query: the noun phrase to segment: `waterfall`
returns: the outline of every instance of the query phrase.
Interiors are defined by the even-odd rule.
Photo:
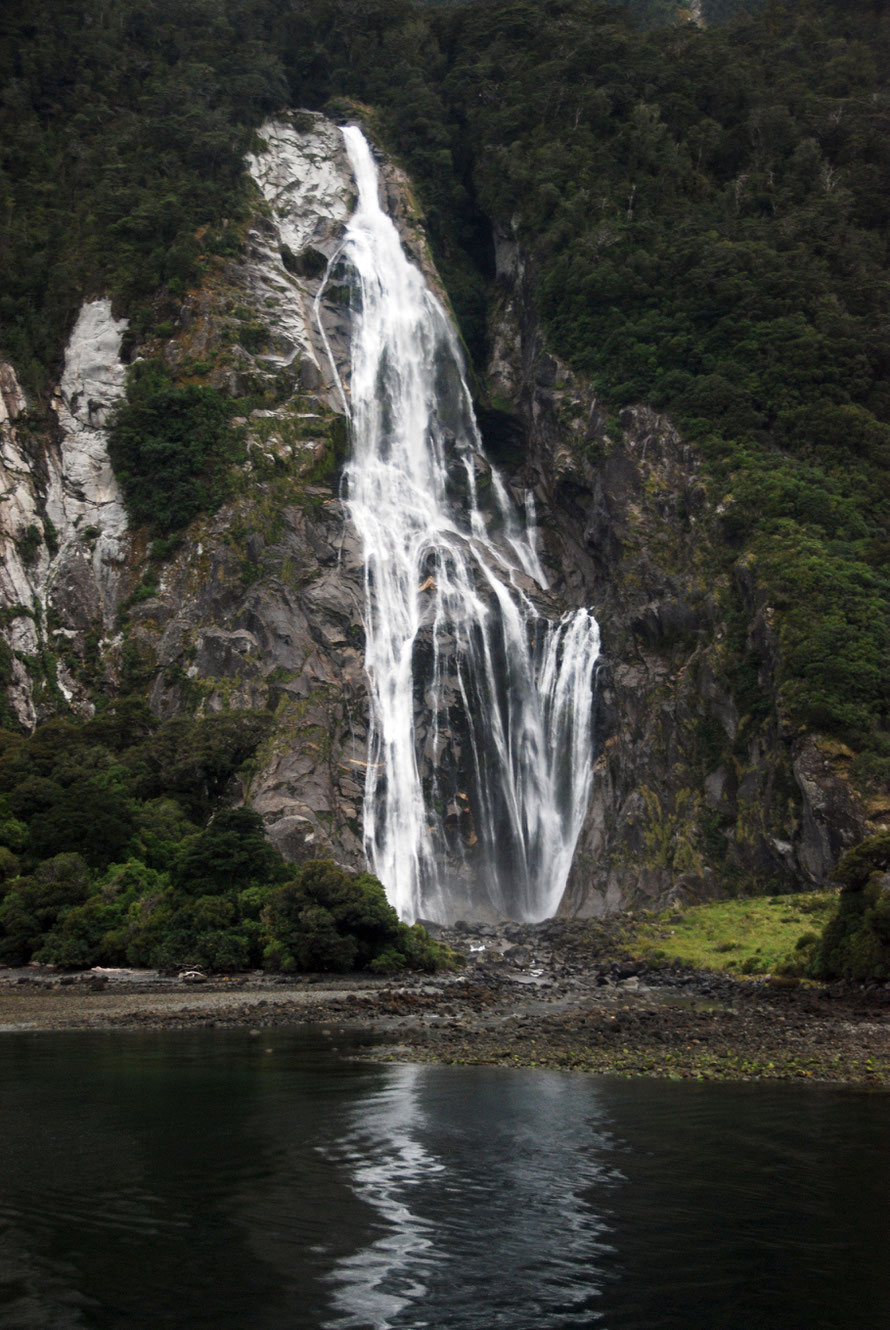
[[[344,472],[344,493],[350,517],[363,542],[365,566],[365,660],[370,696],[370,733],[364,804],[364,832],[367,857],[401,918],[451,921],[459,917],[504,917],[534,922],[553,915],[562,896],[589,797],[592,767],[592,674],[599,650],[598,624],[585,608],[551,620],[541,607],[548,599],[535,541],[534,511],[529,498],[522,521],[501,479],[485,458],[452,324],[420,272],[404,255],[395,225],[379,206],[377,172],[368,144],[356,126],[342,129],[358,189],[358,203],[335,261],[352,285],[353,325],[350,400],[352,456]]]

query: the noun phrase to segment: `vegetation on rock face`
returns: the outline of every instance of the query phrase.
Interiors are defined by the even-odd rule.
[[[4,9],[0,27],[0,345],[31,391],[46,384],[83,296],[107,289],[139,333],[163,323],[185,289],[200,278],[208,256],[238,252],[237,218],[244,215],[250,193],[242,162],[255,124],[287,97],[281,64],[261,38],[262,6],[233,0],[70,0],[24,0]]]
[[[833,876],[842,885],[836,912],[826,925],[814,957],[813,972],[817,977],[859,980],[890,980],[890,832],[884,832],[866,840],[845,855],[838,864]]]
[[[464,156],[477,205],[528,250],[536,274],[539,306],[554,349],[593,380],[608,403],[642,400],[665,410],[706,456],[713,495],[721,503],[727,567],[743,562],[757,598],[776,613],[779,706],[789,724],[841,734],[856,746],[871,746],[888,725],[888,510],[886,474],[890,459],[887,334],[890,318],[886,138],[888,20],[866,6],[771,5],[763,15],[724,29],[638,32],[616,11],[577,0],[566,3],[470,6],[453,23],[448,74],[437,84],[458,127],[451,132],[452,155]],[[399,135],[422,177],[425,159],[406,110],[392,108]]]
[[[131,517],[135,524],[147,523],[160,535],[182,528],[199,513],[215,510],[228,493],[228,468],[244,456],[243,441],[231,423],[235,403],[214,388],[194,385],[177,386],[165,366],[158,361],[139,361],[129,369],[126,400],[115,411],[108,426],[108,450]]]
[[[238,791],[238,772],[266,732],[268,718],[248,712],[158,723],[138,699],[124,700],[85,726],[55,720],[38,728],[29,740],[3,731],[0,741],[0,964],[24,964],[31,960],[72,968],[122,964],[175,969],[198,964],[214,970],[238,970],[264,964],[277,969],[435,969],[448,959],[422,930],[401,925],[375,878],[346,874],[331,864],[307,865],[297,873],[266,840],[260,816],[246,808],[224,806]]]

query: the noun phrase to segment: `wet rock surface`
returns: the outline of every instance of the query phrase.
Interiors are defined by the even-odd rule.
[[[716,485],[695,442],[682,438],[668,419],[646,406],[629,406],[616,415],[598,400],[591,385],[548,352],[535,306],[533,262],[513,235],[495,234],[497,270],[487,382],[498,409],[482,417],[483,435],[491,448],[509,437],[514,494],[533,493],[540,526],[542,554],[554,590],[566,603],[590,605],[601,625],[603,654],[597,680],[596,765],[592,796],[561,910],[565,915],[598,917],[633,906],[658,907],[744,891],[793,890],[824,882],[843,850],[879,827],[884,808],[871,817],[849,781],[850,757],[817,736],[800,737],[784,722],[778,702],[776,618],[744,561],[736,561],[722,521],[728,499]]]
[[[678,968],[651,969],[623,954],[613,921],[552,920],[540,925],[464,924],[434,931],[466,958],[459,969],[434,975],[366,976],[213,976],[196,988],[180,976],[164,977],[154,972],[96,971],[73,976],[35,968],[0,973],[0,1033],[29,1030],[92,1028],[271,1028],[313,1023],[341,1037],[349,1028],[372,1032],[379,1038],[371,1055],[382,1059],[552,1067],[622,1075],[717,1079],[793,1079],[890,1087],[890,985],[815,987],[781,979],[736,980],[724,975]]]

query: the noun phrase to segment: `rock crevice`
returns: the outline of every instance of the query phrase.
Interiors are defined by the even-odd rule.
[[[542,525],[544,551],[557,595],[593,607],[601,625],[604,659],[598,678],[598,752],[592,800],[561,910],[564,914],[599,915],[632,905],[658,905],[739,891],[799,888],[824,882],[842,852],[867,833],[866,813],[843,768],[818,739],[799,740],[785,728],[778,706],[770,613],[741,567],[733,567],[720,533],[719,512],[701,456],[662,415],[644,406],[630,406],[617,417],[601,406],[591,388],[549,352],[535,311],[530,263],[512,236],[495,231],[497,276],[488,381],[501,415],[512,413],[512,436],[522,455],[512,478],[517,491],[531,486]]]

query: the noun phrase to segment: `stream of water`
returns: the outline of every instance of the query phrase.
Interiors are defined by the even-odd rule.
[[[368,859],[404,920],[491,916],[537,921],[553,915],[563,892],[589,799],[593,754],[593,671],[599,652],[599,627],[584,608],[551,620],[540,606],[547,584],[537,553],[533,505],[529,496],[521,519],[498,472],[486,461],[463,371],[460,349],[448,315],[402,247],[396,227],[380,206],[378,172],[360,129],[350,126],[342,130],[358,188],[358,203],[333,267],[348,271],[354,288],[350,400],[352,456],[344,475],[349,514],[363,541],[366,585],[365,658],[372,710],[363,821]]]

